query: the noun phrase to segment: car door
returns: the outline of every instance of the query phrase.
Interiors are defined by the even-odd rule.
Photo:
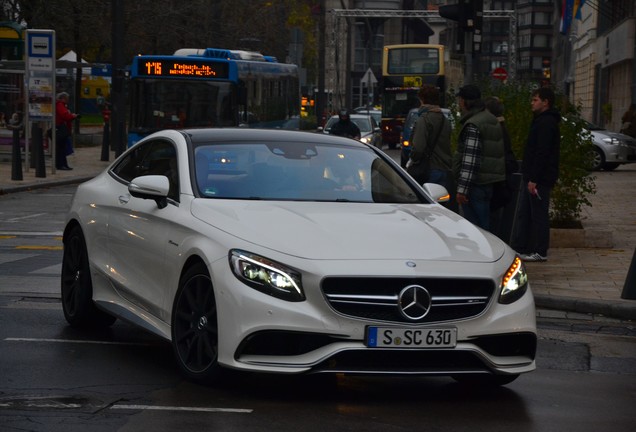
[[[129,301],[155,316],[167,321],[168,313],[161,308],[166,304],[168,272],[175,270],[166,266],[166,250],[174,228],[174,221],[180,220],[179,185],[179,176],[175,144],[167,140],[159,139],[138,144],[128,157],[113,169],[113,174],[119,181],[119,186],[115,192],[117,205],[112,207],[109,219],[108,242],[112,282],[120,294]],[[166,208],[160,208],[154,200],[133,197],[128,190],[128,186],[134,178],[143,175],[165,175],[170,180],[170,189]]]

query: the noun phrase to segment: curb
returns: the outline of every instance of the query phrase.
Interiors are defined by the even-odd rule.
[[[579,299],[575,298],[540,295],[534,294],[535,304],[537,308],[576,312],[580,313],[601,315],[622,320],[628,320],[632,321],[636,320],[636,301],[624,300],[626,301],[599,300]]]
[[[10,186],[4,188],[0,187],[0,195],[19,192],[27,191],[37,189],[69,185],[81,183],[90,180],[96,176],[93,175],[91,176],[76,177],[59,180],[37,183],[22,185]]]

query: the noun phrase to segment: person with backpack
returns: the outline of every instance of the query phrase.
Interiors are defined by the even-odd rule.
[[[454,205],[454,189],[451,170],[452,166],[451,145],[451,126],[439,106],[440,96],[438,87],[431,85],[423,85],[417,94],[421,104],[418,113],[418,118],[413,128],[412,139],[413,146],[407,164],[407,172],[420,184],[428,182],[443,185],[451,195],[450,204]]]

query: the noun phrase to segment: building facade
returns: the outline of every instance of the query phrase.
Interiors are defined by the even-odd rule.
[[[379,81],[381,74],[382,46],[403,43],[440,43],[446,46],[447,83],[454,88],[467,82],[492,75],[495,70],[504,70],[508,78],[552,86],[569,98],[570,102],[580,107],[582,116],[587,120],[616,131],[621,129],[620,118],[629,105],[636,102],[636,0],[585,0],[580,9],[580,16],[572,18],[568,29],[561,28],[563,2],[550,0],[484,0],[483,39],[480,50],[469,57],[455,50],[457,39],[457,23],[442,18],[420,17],[418,13],[424,11],[435,13],[441,5],[456,4],[458,0],[398,0],[390,1],[354,0],[325,0],[326,20],[325,91],[329,93],[328,109],[380,103],[380,97],[373,86],[367,87],[361,80],[369,69]],[[397,19],[390,14],[400,12],[403,16]],[[403,17],[408,11],[412,11],[414,17]]]

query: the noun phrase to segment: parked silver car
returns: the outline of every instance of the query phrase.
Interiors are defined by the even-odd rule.
[[[599,126],[588,123],[587,130],[592,134],[594,150],[592,165],[592,170],[603,170],[610,171],[616,169],[620,164],[636,163],[636,139],[624,134],[609,131]]]
[[[350,117],[351,121],[355,123],[358,127],[360,129],[361,135],[360,141],[371,145],[378,148],[382,148],[382,139],[379,125],[371,115],[361,114],[351,114]],[[336,115],[330,118],[322,131],[327,134],[329,134],[332,127],[335,124],[339,121],[339,117]]]

